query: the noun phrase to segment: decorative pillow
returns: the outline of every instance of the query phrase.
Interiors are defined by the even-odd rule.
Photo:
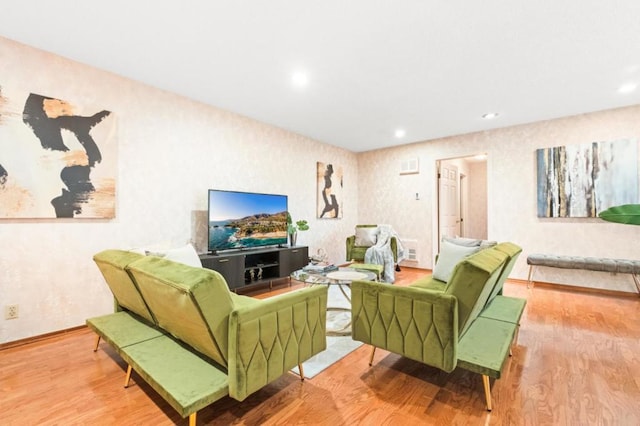
[[[368,247],[372,246],[376,244],[377,235],[378,231],[377,227],[356,227],[355,234],[355,246],[364,246]]]
[[[183,263],[190,266],[202,268],[202,264],[198,255],[192,244],[186,244],[185,246],[168,250],[163,258],[177,262]]]
[[[488,248],[497,245],[497,241],[482,240],[480,246],[482,248]]]
[[[494,247],[493,246],[497,245],[497,241],[492,241],[479,239],[475,239],[462,237],[448,237],[444,236],[446,237],[442,237],[442,241],[447,241],[457,245],[470,247],[475,246],[479,246],[482,248]]]
[[[437,262],[433,270],[433,278],[444,282],[448,282],[455,267],[460,261],[480,250],[481,246],[473,246],[471,247],[454,244],[444,240],[441,245],[441,250],[438,256]]]
[[[143,248],[132,248],[134,249],[129,249],[128,251],[139,254],[147,256],[147,251]]]
[[[470,247],[476,247],[481,245],[482,240],[462,237],[449,237],[445,236],[441,238],[443,242],[445,241],[451,243],[461,246]]]

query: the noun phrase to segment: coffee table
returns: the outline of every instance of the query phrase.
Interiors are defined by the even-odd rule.
[[[349,307],[335,306],[327,306],[327,311],[339,311],[351,313],[350,285],[353,280],[361,280],[376,281],[377,276],[374,272],[365,270],[359,270],[352,267],[344,267],[328,272],[310,272],[302,269],[295,271],[290,275],[292,279],[305,283],[305,285],[321,285],[336,286],[340,291],[349,304]],[[335,329],[331,329],[327,328],[326,336],[345,336],[351,334],[351,321],[350,316],[348,321],[345,325]]]

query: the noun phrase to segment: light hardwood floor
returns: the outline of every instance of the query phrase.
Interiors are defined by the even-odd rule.
[[[500,379],[492,383],[494,408],[491,414],[485,410],[481,376],[458,369],[450,374],[378,349],[372,368],[368,366],[369,347],[363,346],[315,377],[302,382],[293,374],[286,375],[241,402],[226,397],[199,412],[198,424],[225,425],[407,425],[420,424],[509,425],[640,425],[640,298],[620,297],[538,286],[528,290],[523,283],[507,282],[505,294],[528,298],[518,341]],[[92,352],[95,335],[87,329],[80,329],[44,340],[0,351],[0,425],[155,425],[188,424],[134,372],[130,388],[123,388],[126,365],[106,343],[101,343],[98,352]],[[395,285],[405,285],[426,272],[404,267]],[[291,290],[284,285],[255,295],[261,297]]]

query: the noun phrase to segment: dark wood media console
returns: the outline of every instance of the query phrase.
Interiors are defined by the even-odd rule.
[[[217,271],[225,278],[231,290],[235,291],[241,288],[266,283],[270,285],[273,280],[289,277],[292,272],[302,268],[308,264],[308,247],[304,246],[293,246],[295,247],[269,248],[244,250],[219,254],[204,254],[199,256],[203,267]]]

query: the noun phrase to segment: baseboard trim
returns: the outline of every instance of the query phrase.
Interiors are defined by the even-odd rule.
[[[598,288],[580,286],[558,283],[554,283],[539,281],[531,281],[532,287],[537,286],[552,289],[557,289],[572,292],[588,293],[607,296],[630,298],[638,298],[639,294],[636,292],[630,292],[618,290],[613,290]],[[515,279],[509,278],[508,282],[525,285],[529,285],[528,281],[524,279]]]
[[[0,351],[21,346],[38,342],[51,339],[63,335],[82,330],[89,329],[86,325],[79,326],[47,333],[18,340],[5,343],[0,343]]]

